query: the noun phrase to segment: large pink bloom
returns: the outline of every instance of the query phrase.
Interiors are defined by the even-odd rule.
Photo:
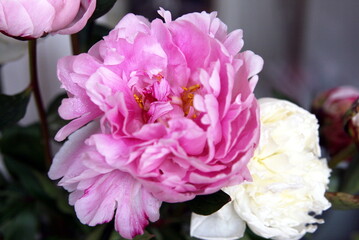
[[[48,33],[71,34],[78,32],[84,27],[96,8],[96,0],[0,0],[0,31],[10,36],[28,39],[34,38],[38,38]]]
[[[73,134],[55,158],[49,174],[52,179],[63,178],[59,183],[72,192],[70,199],[81,221],[92,225],[112,219],[113,209],[117,207],[116,227],[124,237],[134,236],[125,233],[121,226],[128,224],[127,229],[141,229],[149,220],[156,221],[160,201],[177,202],[189,200],[200,194],[210,194],[226,186],[237,184],[250,178],[247,165],[258,142],[259,134],[259,121],[257,101],[252,92],[258,78],[257,73],[262,69],[263,59],[249,51],[240,53],[243,43],[241,29],[227,34],[226,26],[212,13],[191,13],[172,22],[170,12],[160,10],[165,22],[157,19],[150,23],[142,17],[131,14],[126,15],[109,35],[92,47],[88,54],[66,57],[59,61],[58,76],[70,96],[63,101],[59,110],[61,117],[72,121],[58,132],[56,139],[63,140],[70,134],[90,122],[95,122]],[[119,221],[121,216],[132,221]]]

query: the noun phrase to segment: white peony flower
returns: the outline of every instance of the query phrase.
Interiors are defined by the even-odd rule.
[[[254,156],[248,165],[253,181],[223,189],[233,200],[225,206],[231,205],[236,214],[244,221],[253,232],[262,237],[280,240],[292,240],[299,239],[306,233],[315,231],[318,223],[324,223],[317,216],[330,207],[330,203],[324,196],[329,180],[330,171],[324,159],[319,159],[320,155],[317,120],[314,116],[305,110],[287,101],[267,98],[260,99],[261,123],[261,139]],[[217,221],[215,227],[211,226],[206,227],[206,223],[211,222],[217,213],[205,217],[196,215],[192,215],[191,232],[192,236],[204,239],[217,239],[228,240],[243,237],[244,228],[230,238],[225,236],[214,238],[211,232],[221,232],[224,228],[231,229],[231,224],[238,224],[233,221]],[[206,236],[198,230],[212,227]],[[202,219],[199,224],[197,219]]]

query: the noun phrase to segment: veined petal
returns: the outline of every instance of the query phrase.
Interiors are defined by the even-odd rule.
[[[155,198],[145,190],[139,182],[126,173],[118,171],[113,171],[111,173],[99,176],[93,185],[86,189],[82,197],[76,201],[75,208],[77,215],[81,222],[92,226],[110,221],[113,217],[115,211],[116,209],[115,224],[115,228],[123,237],[131,239],[137,235],[144,233],[144,227],[148,224],[148,220],[155,221],[159,219],[159,209],[161,202]]]
[[[55,180],[65,176],[68,171],[72,169],[71,165],[76,164],[79,159],[80,155],[84,153],[89,147],[85,144],[85,140],[90,136],[100,130],[98,123],[91,123],[70,136],[69,139],[55,156],[54,158],[48,174],[51,179]],[[78,168],[73,168],[76,169]]]

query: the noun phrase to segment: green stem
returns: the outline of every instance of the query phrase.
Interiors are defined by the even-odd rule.
[[[30,88],[32,89],[40,121],[41,132],[42,136],[42,140],[44,147],[45,163],[48,168],[51,164],[52,155],[51,150],[48,124],[47,121],[46,114],[40,91],[38,80],[37,67],[37,50],[36,39],[28,41],[29,60],[30,68]]]
[[[352,143],[329,160],[328,166],[332,169],[334,168],[342,161],[349,158],[349,157],[353,156],[353,155],[356,151],[356,145],[353,143]]]
[[[77,55],[81,53],[80,49],[79,38],[78,34],[72,34],[71,37],[71,41],[72,51],[73,55]]]

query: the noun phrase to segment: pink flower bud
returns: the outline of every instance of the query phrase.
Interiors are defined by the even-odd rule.
[[[84,27],[96,8],[96,0],[24,0],[2,0],[0,3],[0,32],[12,37],[23,39],[32,39],[41,37],[49,33],[57,34],[72,34],[78,32]]]
[[[350,109],[352,105],[359,97],[359,89],[352,87],[348,86],[344,86],[331,89],[321,94],[314,100],[313,105],[313,111],[317,116],[319,120],[320,124],[320,133],[321,137],[322,145],[327,148],[329,154],[333,156],[345,148],[352,143],[352,138],[345,132],[344,127],[344,123],[343,119],[346,112]]]

